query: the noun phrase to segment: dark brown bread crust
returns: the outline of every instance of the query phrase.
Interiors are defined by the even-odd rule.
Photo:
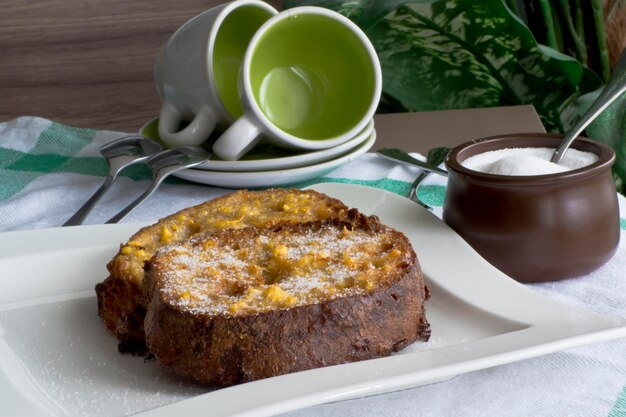
[[[147,345],[160,363],[176,374],[210,385],[225,386],[308,369],[386,356],[405,347],[416,340],[429,340],[430,328],[425,316],[424,303],[428,297],[419,264],[407,238],[398,232],[379,224],[376,218],[364,218],[357,227],[366,228],[383,233],[395,233],[393,239],[401,250],[410,251],[409,260],[393,271],[383,284],[364,294],[352,295],[312,304],[245,315],[213,314],[195,314],[167,300],[160,292],[159,259],[158,255],[146,264],[145,287],[148,306],[145,325]],[[248,228],[217,239],[250,238],[257,232]],[[301,226],[287,225],[283,229],[301,230],[328,227],[328,222]],[[342,223],[334,222],[337,228]]]
[[[133,235],[126,244],[120,245],[120,251],[108,264],[109,276],[95,287],[98,304],[98,315],[102,318],[107,330],[116,335],[120,342],[118,347],[120,351],[143,355],[147,352],[143,324],[146,309],[141,302],[143,291],[143,260],[134,255],[125,255],[123,252],[131,242],[138,242],[137,249],[147,252],[146,259],[150,258],[155,250],[169,243],[179,242],[197,234],[228,228],[228,216],[221,213],[217,215],[205,214],[219,206],[230,206],[237,209],[258,199],[274,195],[279,198],[308,195],[313,205],[310,211],[282,214],[279,209],[265,218],[250,216],[243,217],[243,224],[262,226],[257,222],[264,221],[263,225],[269,227],[283,223],[306,222],[318,219],[339,219],[348,220],[356,211],[351,211],[341,202],[313,190],[269,189],[264,191],[253,191],[241,190],[180,211],[164,218],[152,225],[142,228]],[[159,243],[162,227],[177,223],[178,230],[171,242]],[[188,225],[178,220],[182,216],[191,221]],[[226,225],[220,225],[218,221],[225,221]]]
[[[106,329],[117,336],[119,341],[118,350],[122,353],[130,353],[140,355],[147,353],[143,324],[145,316],[145,308],[140,301],[143,297],[143,287],[130,280],[111,276],[104,281],[96,285],[96,290],[99,316],[103,319]]]

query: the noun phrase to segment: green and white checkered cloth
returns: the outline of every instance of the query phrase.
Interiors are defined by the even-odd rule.
[[[626,416],[626,340],[622,339],[577,348],[537,358],[462,375],[442,383],[383,395],[313,407],[288,414],[295,416],[341,416],[345,415],[382,416],[416,415],[425,416]],[[102,183],[108,168],[98,149],[105,143],[126,134],[75,128],[36,117],[23,117],[0,124],[0,231],[56,227],[64,223]],[[564,303],[584,307],[606,315],[626,317],[626,199],[619,195],[622,237],[617,253],[609,263],[585,277],[553,283],[531,285],[533,289]],[[328,174],[295,186],[300,187],[320,182],[354,183],[380,188],[403,195],[408,191],[411,182],[420,171],[416,168],[398,165],[368,153]],[[130,215],[125,221],[134,222],[152,221],[185,207],[224,194],[230,190],[196,184],[173,178],[166,181],[153,196]],[[85,223],[103,223],[138,196],[148,185],[150,174],[145,166],[137,165],[124,170],[116,183],[96,207]],[[441,215],[446,180],[432,175],[420,190],[420,198],[433,207],[436,214]]]
[[[16,230],[60,226],[76,211],[101,184],[108,171],[108,165],[98,150],[104,144],[128,133],[73,128],[41,118],[22,117],[0,125],[0,230]],[[417,170],[398,167],[371,154],[366,154],[355,164],[349,164],[327,175],[294,185],[300,187],[322,182],[338,182],[360,184],[381,188],[405,195]],[[227,189],[210,187],[189,182],[171,177],[155,194],[132,213],[124,222],[153,221],[165,215],[190,205],[227,193]],[[84,224],[103,223],[139,195],[146,187],[151,176],[149,170],[144,165],[138,164],[123,170],[119,178],[86,220]],[[425,186],[421,191],[424,200],[440,208],[445,190],[444,184]]]

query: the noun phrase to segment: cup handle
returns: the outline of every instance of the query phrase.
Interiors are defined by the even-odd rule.
[[[261,140],[261,131],[254,123],[248,114],[244,113],[241,117],[236,120],[217,140],[213,145],[212,149],[214,154],[223,160],[238,160],[248,151],[256,145]]]
[[[158,128],[160,138],[165,145],[169,147],[186,146],[196,146],[201,144],[206,141],[216,126],[217,118],[213,110],[203,105],[196,114],[191,122],[183,129],[178,132],[178,128],[183,119],[179,110],[172,104],[168,102],[164,102],[160,114]]]

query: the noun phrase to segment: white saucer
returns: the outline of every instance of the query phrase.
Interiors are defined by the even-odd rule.
[[[373,145],[376,139],[376,132],[374,128],[371,133],[363,143],[339,157],[321,163],[289,169],[251,172],[226,172],[202,170],[193,168],[177,172],[172,175],[194,182],[226,188],[254,188],[271,187],[287,185],[311,179],[327,173],[352,160],[368,151]]]
[[[356,148],[356,147],[369,139],[374,128],[373,118],[362,131],[353,138],[344,143],[334,147],[317,151],[303,152],[285,150],[277,147],[267,142],[258,145],[240,160],[234,161],[211,160],[194,168],[195,170],[238,172],[268,171],[301,167],[328,161]],[[143,135],[160,142],[158,134],[158,118],[154,118],[143,125],[139,130],[139,134]]]

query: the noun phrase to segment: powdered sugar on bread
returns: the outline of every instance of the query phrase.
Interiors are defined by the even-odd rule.
[[[353,231],[346,228],[325,227],[315,230],[306,230],[300,234],[273,232],[269,229],[250,240],[225,241],[210,238],[190,244],[167,247],[158,252],[157,258],[167,259],[167,268],[161,267],[161,292],[168,301],[193,313],[206,314],[244,314],[278,308],[296,307],[338,297],[363,293],[377,284],[375,279],[384,280],[385,275],[396,263],[409,261],[407,252],[403,254],[387,239],[381,240],[379,235],[362,230]]]

